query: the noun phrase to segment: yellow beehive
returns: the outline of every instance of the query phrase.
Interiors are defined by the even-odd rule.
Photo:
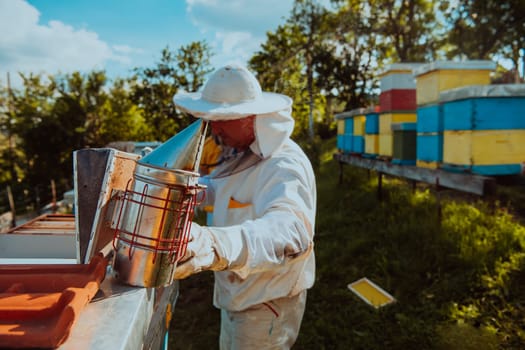
[[[339,135],[343,135],[345,130],[345,120],[343,119],[338,119],[337,122],[337,134]]]
[[[517,130],[471,130],[449,131],[444,131],[443,156],[443,162],[449,164],[467,166],[478,166],[516,164],[522,164],[525,160],[525,130],[519,129]]]
[[[365,133],[365,126],[366,116],[362,115],[358,115],[353,118],[354,124],[354,135],[357,136],[363,136]]]
[[[382,156],[388,157],[392,157],[393,151],[393,138],[392,133],[388,134],[379,134],[379,155]]]
[[[392,134],[391,127],[392,123],[411,122],[417,122],[417,113],[381,113],[379,116],[379,134]]]
[[[367,134],[363,137],[365,137],[365,153],[375,155],[379,154],[379,134]]]
[[[423,65],[413,70],[416,77],[416,101],[417,105],[423,105],[438,102],[440,94],[443,91],[463,86],[472,85],[484,85],[490,83],[490,72],[496,68],[496,64],[492,61],[478,60],[459,62],[445,61],[438,61]]]

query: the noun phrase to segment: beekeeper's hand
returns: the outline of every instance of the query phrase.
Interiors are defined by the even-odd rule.
[[[175,268],[174,279],[183,279],[193,274],[206,270],[218,271],[223,270],[227,267],[227,263],[225,259],[221,257],[219,246],[215,241],[214,237],[207,228],[193,222],[191,226],[189,241],[185,254]]]

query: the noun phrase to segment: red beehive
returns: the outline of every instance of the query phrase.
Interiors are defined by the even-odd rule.
[[[416,100],[416,89],[393,89],[391,90],[381,92],[379,99],[380,103],[380,108],[381,112],[402,111],[412,111],[417,109]]]

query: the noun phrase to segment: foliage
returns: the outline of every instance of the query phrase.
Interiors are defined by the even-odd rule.
[[[376,1],[369,1],[368,4],[374,8],[371,12],[378,11],[376,28],[384,39],[383,46],[390,46],[392,49],[391,53],[385,51],[385,58],[389,58],[395,62],[422,62],[435,60],[437,54],[441,48],[442,42],[441,34],[443,31],[440,24],[436,18],[436,7],[439,3],[443,9],[445,2],[434,0],[412,0],[408,1],[396,0],[380,0]]]
[[[210,51],[205,43],[197,42],[181,47],[175,54],[165,49],[160,63],[153,69],[137,69],[138,75],[129,79],[116,79],[110,83],[104,71],[94,71],[84,74],[77,72],[46,77],[32,74],[21,76],[24,85],[18,89],[1,89],[0,94],[0,155],[0,186],[11,185],[16,201],[32,202],[38,206],[44,188],[54,181],[61,193],[72,188],[73,166],[72,161],[73,151],[87,147],[103,147],[114,141],[142,141],[165,140],[190,123],[190,117],[177,114],[171,101],[174,92],[180,88],[196,89],[202,84],[204,76],[208,71]],[[171,82],[165,77],[173,77]],[[162,96],[162,100],[155,97]]]
[[[205,40],[183,46],[176,52],[172,51],[167,47],[162,50],[160,61],[153,68],[135,68],[135,75],[130,79],[131,91],[131,99],[147,118],[150,127],[147,135],[150,139],[164,141],[191,123],[191,117],[178,112],[172,102],[173,95],[180,89],[195,91],[203,84],[205,75],[210,72],[209,61],[211,52]]]
[[[328,9],[311,0],[296,0],[287,22],[272,32],[268,32],[266,41],[250,61],[250,67],[257,72],[263,88],[287,94],[294,99],[294,116],[297,122],[294,135],[297,139],[312,142],[315,131],[323,131],[322,137],[333,136],[335,130],[332,116],[334,112],[377,104],[378,71],[386,62],[417,61],[434,58],[442,45],[443,31],[439,32],[435,12],[437,6],[435,1],[419,0],[408,1],[386,0],[363,1],[355,0],[334,0],[332,8]]]
[[[11,178],[5,178],[7,183],[14,184],[14,190],[20,196],[22,191],[31,190],[55,180],[61,189],[66,190],[72,187],[72,154],[74,150],[90,147],[102,147],[114,138],[125,137],[139,138],[143,122],[131,103],[121,80],[117,80],[112,88],[106,93],[107,79],[103,71],[94,71],[85,75],[75,72],[71,74],[52,76],[45,79],[38,75],[23,75],[23,88],[9,91],[10,101],[9,113],[5,114],[4,127],[9,127],[12,143],[5,151],[11,154]],[[39,193],[34,193],[34,200],[38,202]]]
[[[348,1],[336,11],[327,16],[328,26],[334,29],[328,33],[316,58],[316,68],[319,84],[323,90],[337,99],[342,110],[349,110],[374,104],[373,91],[377,86],[377,59],[386,48],[381,41],[378,33],[374,28],[377,19],[376,14],[366,10],[370,6],[358,1]]]
[[[521,0],[461,0],[448,11],[447,16],[452,27],[449,33],[448,39],[453,48],[449,53],[449,57],[458,57],[472,59],[489,59],[497,54],[513,61],[514,69],[517,76],[520,56],[520,51],[525,50],[525,38],[523,34],[525,30],[525,3]],[[520,82],[517,78],[515,82]]]

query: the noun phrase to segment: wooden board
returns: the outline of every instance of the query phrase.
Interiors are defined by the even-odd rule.
[[[334,154],[334,159],[342,163],[348,164],[395,176],[431,184],[436,184],[440,186],[465,192],[481,195],[493,194],[496,186],[496,182],[494,178],[483,176],[467,174],[453,173],[439,169],[421,168],[416,166],[400,165],[393,164],[385,161],[370,159],[344,154]]]

